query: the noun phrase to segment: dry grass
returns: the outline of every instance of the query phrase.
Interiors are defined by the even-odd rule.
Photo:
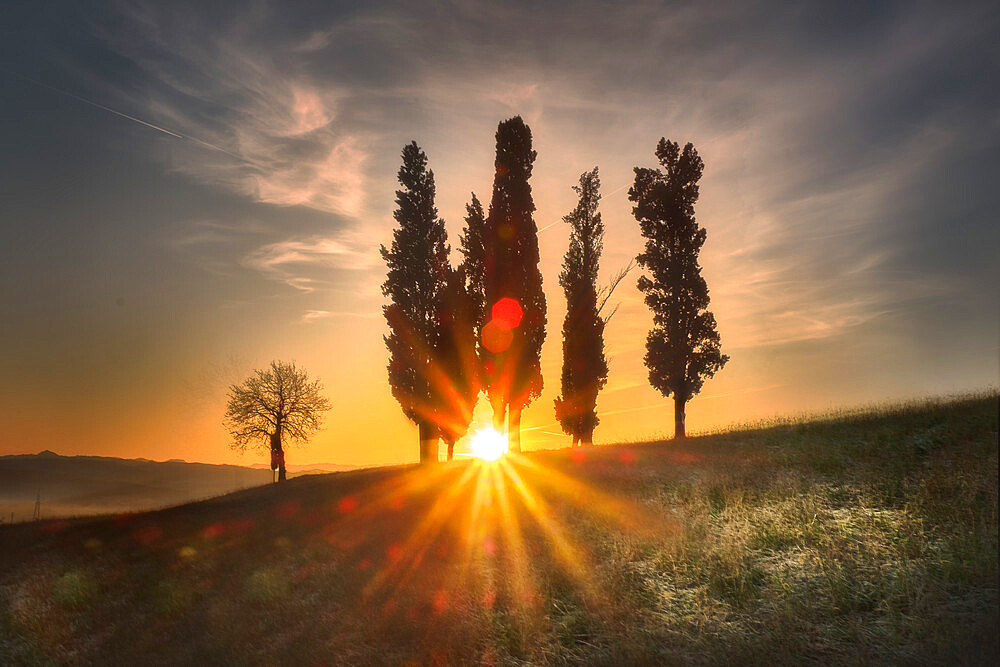
[[[672,443],[635,444],[537,453],[494,470],[465,462],[427,472],[404,467],[315,476],[149,514],[4,527],[0,532],[0,664],[97,663],[300,664],[433,663],[558,664],[781,663],[990,663],[997,662],[997,395],[991,394],[735,430]]]

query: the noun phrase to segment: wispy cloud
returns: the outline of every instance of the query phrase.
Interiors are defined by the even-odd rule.
[[[165,244],[178,249],[189,249],[201,246],[222,245],[232,244],[236,238],[258,235],[267,231],[267,226],[257,220],[233,220],[201,219],[197,218],[183,221],[169,228],[163,235]]]
[[[536,83],[529,83],[525,84],[513,84],[505,86],[501,89],[492,91],[487,94],[488,99],[494,100],[515,110],[519,110],[528,102],[537,98],[539,85]]]
[[[213,155],[194,145],[178,145],[169,147],[174,169],[207,183],[222,186],[266,203],[284,206],[303,206],[348,216],[358,216],[365,198],[366,139],[359,132],[346,128],[337,115],[337,99],[347,93],[328,82],[315,81],[306,73],[277,57],[273,44],[264,49],[246,29],[246,24],[236,20],[225,32],[208,34],[209,26],[150,5],[134,5],[124,13],[131,29],[102,33],[112,46],[144,70],[148,82],[141,94],[131,93],[136,105],[144,108],[149,116],[176,127],[179,133],[204,138],[202,143],[223,152]]]
[[[702,258],[726,350],[834,339],[873,325],[923,299],[941,298],[962,285],[943,272],[930,276],[909,258],[925,240],[909,232],[923,213],[908,214],[899,198],[933,180],[933,166],[953,156],[967,119],[951,108],[919,104],[923,63],[936,62],[970,21],[959,13],[943,23],[937,13],[914,9],[901,20],[876,16],[852,50],[838,47],[840,23],[811,36],[830,48],[808,48],[780,38],[745,52],[731,28],[754,21],[744,8],[674,12],[668,21],[654,4],[638,3],[627,16],[587,4],[588,21],[563,25],[558,12],[539,12],[528,21],[520,9],[500,10],[477,2],[457,9],[461,23],[435,23],[404,5],[328,18],[310,30],[271,36],[264,28],[271,6],[229,22],[208,48],[196,37],[207,28],[191,20],[147,8],[130,13],[144,39],[108,37],[155,80],[143,101],[168,127],[189,128],[252,161],[249,165],[209,152],[175,151],[176,168],[203,181],[224,186],[263,202],[362,217],[372,239],[390,227],[391,169],[381,135],[420,127],[424,135],[449,137],[430,157],[439,177],[439,204],[450,221],[452,189],[466,197],[469,184],[451,187],[474,168],[469,156],[489,165],[489,150],[470,149],[470,139],[502,114],[520,113],[530,120],[541,150],[534,186],[544,240],[556,234],[561,212],[547,207],[581,169],[599,162],[608,186],[606,256],[633,256],[641,246],[632,220],[620,214],[632,164],[652,163],[651,148],[659,134],[696,144],[708,164],[697,214],[711,232]],[[373,241],[349,244],[340,236],[288,230],[278,239],[241,253],[240,264],[308,295],[329,287],[329,270],[361,271],[378,267]],[[648,313],[631,280],[620,292],[621,307],[608,340],[610,354],[637,360],[649,326]],[[568,30],[564,38],[540,48],[537,39],[557,25]],[[519,29],[515,45],[499,39],[487,24]],[[668,72],[661,67],[661,50],[679,65]],[[780,11],[774,21],[795,25],[800,18]],[[379,206],[366,206],[368,186],[378,193]],[[366,170],[379,168],[379,184],[368,184]],[[596,61],[580,61],[579,51],[593,51]],[[940,237],[939,222],[922,223]],[[699,46],[682,38],[697,33]],[[892,89],[904,80],[914,89]]]
[[[362,313],[343,311],[308,310],[300,317],[299,322],[307,324],[322,320],[348,318],[371,319],[376,319],[382,315],[376,312]]]
[[[303,240],[289,240],[267,244],[256,249],[243,258],[243,265],[260,272],[266,276],[283,282],[296,289],[306,293],[313,292],[328,283],[315,275],[327,273],[331,270],[354,271],[364,271],[379,266],[378,252],[370,242],[340,238],[327,238],[317,237]]]

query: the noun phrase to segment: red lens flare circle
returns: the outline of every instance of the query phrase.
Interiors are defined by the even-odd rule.
[[[509,297],[505,297],[497,301],[492,307],[491,314],[494,321],[498,320],[507,324],[508,328],[513,329],[518,327],[522,320],[524,314],[520,303],[515,299]]]
[[[510,327],[505,322],[494,319],[484,326],[481,333],[482,345],[493,354],[499,354],[507,350],[510,346],[513,340],[513,333]]]

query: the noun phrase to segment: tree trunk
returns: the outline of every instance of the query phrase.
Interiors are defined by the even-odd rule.
[[[493,413],[493,430],[502,435],[504,432],[504,423],[506,415],[505,405],[499,400],[490,400]]]
[[[521,451],[520,440],[520,431],[521,407],[511,405],[509,408],[509,418],[508,451],[518,453]]]
[[[572,437],[572,447],[578,447],[580,442],[580,438],[578,434],[573,434]]]
[[[283,450],[281,442],[281,429],[280,424],[276,431],[270,437],[271,461],[271,466],[272,472],[277,469],[278,473],[278,481],[286,481],[286,471]]]
[[[447,461],[453,461],[455,442],[447,442]]]
[[[675,429],[674,439],[683,439],[686,437],[685,430],[685,405],[686,401],[675,393],[674,397]]]
[[[593,430],[583,433],[580,437],[580,446],[592,446],[593,442]]]
[[[436,463],[438,460],[438,451],[437,453],[438,438],[435,427],[429,422],[421,421],[418,425],[418,432],[420,451],[420,462],[425,464],[430,463]]]

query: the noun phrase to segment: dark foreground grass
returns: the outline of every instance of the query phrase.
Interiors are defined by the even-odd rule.
[[[988,395],[696,437],[681,444],[654,443],[538,453],[494,467],[464,461],[428,471],[404,467],[315,476],[148,514],[10,526],[0,529],[0,664],[255,664],[478,663],[515,664],[826,663],[994,663],[998,661],[997,395]]]

